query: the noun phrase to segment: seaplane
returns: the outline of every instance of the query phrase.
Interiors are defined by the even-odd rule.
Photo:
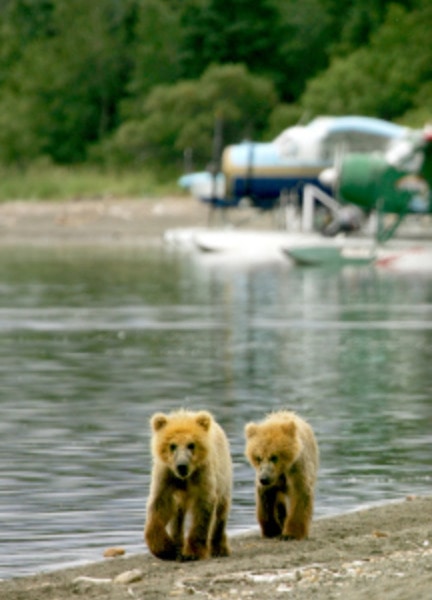
[[[177,183],[201,202],[209,206],[209,227],[199,231],[167,231],[165,237],[168,241],[177,245],[189,245],[208,252],[235,250],[237,254],[265,254],[265,249],[272,247],[280,254],[280,245],[286,238],[287,230],[301,230],[294,236],[296,240],[305,241],[305,232],[310,237],[314,225],[316,200],[309,201],[310,193],[304,203],[305,190],[321,191],[320,204],[330,214],[344,215],[344,219],[338,218],[338,228],[355,229],[361,225],[362,211],[353,207],[341,209],[339,202],[330,197],[331,186],[320,178],[321,172],[334,166],[342,154],[349,152],[363,153],[384,150],[392,140],[403,138],[406,128],[380,119],[363,116],[319,116],[306,125],[296,125],[285,129],[271,142],[257,142],[245,141],[239,144],[229,145],[223,150],[221,157],[213,163],[222,165],[219,170],[195,172],[183,175]],[[227,222],[228,209],[241,209],[245,206],[253,209],[246,212],[250,215],[273,211],[278,218],[278,228],[286,231],[273,230],[260,233],[259,240],[254,232],[232,227],[232,223]],[[215,227],[215,216],[218,212],[222,217],[222,227]],[[303,219],[299,218],[304,204]]]
[[[406,128],[380,119],[363,116],[322,116],[314,119],[307,125],[295,125],[284,130],[273,140],[269,142],[244,141],[240,144],[228,145],[223,151],[220,159],[213,161],[221,165],[219,172],[204,171],[182,175],[178,182],[179,186],[187,190],[196,198],[209,205],[211,209],[223,209],[238,208],[247,204],[260,211],[273,210],[294,199],[301,200],[305,184],[311,184],[328,192],[330,188],[320,178],[320,174],[326,169],[333,166],[339,155],[350,152],[363,153],[385,149],[390,141],[403,137]]]
[[[425,245],[413,247],[412,240],[396,238],[396,247],[389,243],[407,215],[431,215],[432,207],[430,186],[432,181],[432,136],[430,128],[415,130],[375,118],[349,116],[345,117],[319,117],[307,125],[288,128],[270,143],[244,143],[227,147],[223,152],[220,171],[214,175],[208,172],[185,175],[179,182],[200,200],[214,208],[239,208],[246,198],[252,206],[264,212],[281,206],[281,198],[294,198],[301,215],[294,229],[261,231],[209,227],[187,232],[185,239],[202,252],[230,254],[230,259],[246,257],[261,261],[264,257],[288,256],[296,264],[333,266],[371,264],[391,267],[401,263],[421,265],[432,271],[432,255]],[[317,229],[314,217],[317,204],[326,206],[330,218],[325,228]],[[286,213],[292,207],[292,203],[284,207]]]

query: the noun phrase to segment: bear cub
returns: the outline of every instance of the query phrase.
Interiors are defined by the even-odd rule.
[[[319,452],[315,436],[309,424],[290,410],[271,413],[262,423],[250,423],[245,426],[246,446],[246,456],[256,471],[256,504],[257,518],[264,537],[274,537],[278,536],[282,539],[292,539],[301,540],[309,535],[314,503],[314,491],[319,463]]]
[[[195,560],[216,557],[228,556],[230,552],[226,534],[226,525],[231,503],[232,483],[232,465],[228,440],[224,432],[208,411],[197,411],[179,410],[169,414],[157,413],[151,418],[153,467],[144,534],[149,550],[157,557],[168,560]],[[190,524],[189,530],[185,535],[186,521]]]

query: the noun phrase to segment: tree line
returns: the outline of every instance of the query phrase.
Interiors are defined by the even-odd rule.
[[[128,0],[0,0],[0,164],[24,167],[42,159],[57,164],[94,163],[111,166],[160,168],[169,165],[180,168],[185,155],[192,157],[194,168],[203,168],[211,160],[214,122],[221,122],[224,143],[237,142],[244,138],[269,139],[291,124],[322,114],[365,114],[420,127],[432,117],[430,100],[432,89],[432,2],[425,0],[289,0]]]

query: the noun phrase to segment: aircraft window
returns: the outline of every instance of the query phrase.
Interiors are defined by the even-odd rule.
[[[323,160],[333,160],[336,154],[340,153],[355,152],[367,152],[383,150],[388,146],[388,138],[371,134],[356,132],[341,132],[329,136],[323,141],[321,149],[321,156]]]

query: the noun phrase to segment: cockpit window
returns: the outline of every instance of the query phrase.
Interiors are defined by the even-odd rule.
[[[385,137],[372,134],[355,131],[349,132],[339,132],[329,135],[322,140],[320,156],[323,160],[332,161],[338,154],[355,153],[361,153],[375,151],[383,151],[388,147],[389,139]]]

